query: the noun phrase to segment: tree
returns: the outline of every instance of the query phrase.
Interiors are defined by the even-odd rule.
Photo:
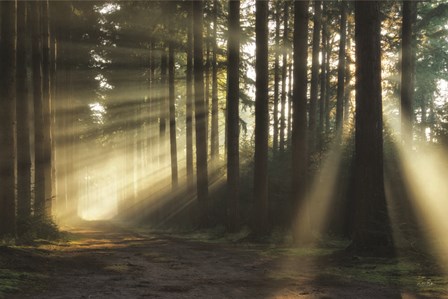
[[[285,147],[285,137],[286,121],[285,117],[286,109],[286,98],[287,92],[286,88],[287,68],[288,44],[289,44],[288,37],[288,32],[289,10],[289,2],[285,0],[284,7],[284,21],[283,44],[283,51],[282,56],[283,54],[282,71],[282,85],[281,104],[280,127],[280,151],[283,151]]]
[[[279,64],[280,42],[280,1],[276,1],[275,4],[276,9],[275,18],[275,41],[274,56],[275,54],[274,63],[274,88],[273,111],[273,126],[274,124],[273,133],[273,150],[275,155],[278,149],[279,141],[279,121],[278,114],[279,94],[280,68]]]
[[[175,99],[175,90],[174,81],[175,77],[174,56],[174,42],[170,40],[169,44],[168,65],[168,71],[169,95],[169,103],[170,137],[170,145],[171,163],[172,183],[172,187],[176,188],[178,184],[178,177],[177,154],[176,129],[176,122]]]
[[[347,5],[344,1],[340,3],[341,16],[340,19],[340,38],[339,43],[338,66],[338,79],[337,92],[336,115],[336,128],[338,137],[342,132],[343,116],[344,98],[344,94],[345,80],[344,82],[345,74],[345,57],[346,39],[347,9]]]
[[[19,1],[17,4],[17,89],[17,98],[16,113],[21,116],[17,120],[17,142],[20,146],[17,147],[17,217],[22,220],[29,218],[31,214],[31,159],[30,136],[30,117],[28,91],[27,70],[27,2]]]
[[[218,78],[217,53],[218,49],[217,42],[217,29],[218,1],[214,0],[213,9],[213,40],[212,48],[213,52],[212,57],[212,97],[211,120],[211,156],[213,163],[216,163],[219,157],[219,121],[218,98]]]
[[[262,0],[256,0],[256,23],[255,27],[256,37],[256,63],[255,67],[256,77],[255,114],[255,140],[254,179],[255,217],[256,221],[255,232],[259,234],[265,233],[267,228],[268,204],[268,129],[269,123],[268,76],[268,1]]]
[[[40,2],[33,2],[32,5],[32,29],[32,63],[33,85],[34,119],[35,143],[35,195],[34,208],[35,214],[41,217],[45,217],[46,198],[45,187],[47,178],[45,168],[46,163],[45,142],[45,131],[43,87],[42,60],[43,59],[42,48],[41,19],[41,8]]]
[[[307,185],[307,167],[308,163],[307,142],[307,76],[308,22],[308,11],[309,1],[296,0],[294,3],[294,38],[293,42],[294,50],[294,64],[293,75],[294,79],[293,94],[293,109],[292,132],[292,182],[292,207],[291,212],[296,214],[298,206],[306,201]],[[293,222],[294,234],[297,238],[298,227]],[[293,213],[292,217],[296,216]]]
[[[416,5],[415,1],[403,1],[402,39],[401,82],[401,123],[402,139],[405,144],[409,146],[412,141],[412,131],[413,109],[414,87],[415,56],[415,52],[413,48],[413,24]]]
[[[187,54],[186,77],[186,161],[187,183],[190,188],[193,184],[193,107],[194,103],[193,98],[193,2],[186,2],[188,15],[187,26],[187,43],[186,48]]]
[[[239,196],[239,181],[240,177],[239,168],[239,62],[240,40],[240,1],[229,1],[229,8],[228,23],[229,31],[228,48],[227,98],[227,112],[226,114],[227,130],[227,198],[228,204],[227,209],[228,227],[231,231],[236,229],[238,224],[238,218],[239,208],[238,204]]]
[[[315,138],[316,134],[316,130],[317,120],[316,122],[317,114],[318,86],[319,80],[319,59],[320,41],[321,19],[321,1],[314,1],[315,10],[314,15],[313,21],[314,25],[313,32],[312,60],[311,80],[310,93],[310,103],[309,120],[309,124],[310,136],[309,134],[310,150],[311,152],[315,150],[316,142]]]
[[[0,81],[0,144],[2,148],[0,158],[0,237],[9,236],[15,236],[16,231],[15,192],[15,165],[16,143],[14,131],[15,130],[16,112],[16,41],[17,37],[16,24],[16,13],[17,1],[3,1],[0,3],[1,15],[1,26],[0,59],[0,69],[2,73],[2,78]]]
[[[207,141],[206,126],[207,117],[206,113],[207,109],[205,105],[204,90],[204,77],[203,54],[203,0],[193,2],[194,50],[194,86],[195,100],[196,142],[197,190],[197,194],[201,209],[201,218],[200,220],[204,225],[207,221],[208,181]]]
[[[392,242],[384,188],[383,165],[383,141],[382,118],[381,73],[381,58],[380,15],[379,2],[373,1],[356,1],[355,6],[355,16],[356,64],[356,95],[355,144],[355,166],[354,172],[355,184],[354,196],[356,200],[355,207],[355,219],[353,240],[350,248],[357,252],[373,254],[381,254],[392,253]]]

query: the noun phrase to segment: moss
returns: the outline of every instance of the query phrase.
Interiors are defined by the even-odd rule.
[[[21,290],[25,288],[29,289],[30,287],[37,286],[37,283],[43,279],[45,275],[39,274],[26,272],[22,272],[5,269],[0,269],[0,298],[6,298],[8,294],[16,292]]]
[[[115,265],[111,265],[104,267],[104,269],[110,271],[120,273],[126,273],[130,270],[130,266],[126,264],[113,264]]]

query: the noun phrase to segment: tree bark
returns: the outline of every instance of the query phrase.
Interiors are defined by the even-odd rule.
[[[268,77],[268,1],[262,0],[256,0],[256,23],[255,27],[256,37],[256,63],[255,67],[256,75],[255,118],[255,152],[254,179],[255,217],[255,225],[254,230],[258,235],[266,233],[268,221],[268,136],[269,120]]]
[[[275,3],[276,8],[275,19],[275,41],[274,56],[275,54],[274,63],[274,88],[273,111],[273,151],[275,155],[279,148],[279,119],[278,115],[279,97],[280,70],[279,62],[280,44],[280,2],[277,0]]]
[[[16,228],[15,179],[16,175],[15,171],[16,155],[15,123],[16,119],[16,46],[17,36],[16,25],[17,1],[4,1],[0,3],[1,23],[0,64],[0,69],[2,73],[2,78],[0,81],[0,143],[2,151],[0,157],[0,237],[14,237],[16,233]]]
[[[355,196],[356,200],[355,207],[355,219],[354,234],[351,248],[355,251],[374,255],[381,254],[391,254],[393,247],[384,188],[383,165],[382,99],[381,90],[381,59],[380,16],[379,1],[364,1],[355,3],[355,16],[356,28],[355,32],[356,46],[356,89],[355,152]]]
[[[226,115],[227,129],[227,220],[228,218],[227,226],[230,231],[235,231],[238,227],[239,205],[239,187],[240,183],[239,160],[239,87],[240,33],[240,1],[229,1],[229,8],[228,23],[229,29],[228,52],[227,96],[227,111]]]

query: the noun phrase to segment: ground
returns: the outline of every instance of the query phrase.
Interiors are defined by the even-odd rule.
[[[448,298],[447,283],[435,274],[422,275],[414,264],[402,261],[394,262],[388,261],[368,260],[357,257],[348,258],[336,253],[335,247],[307,248],[280,247],[267,244],[257,244],[205,239],[192,234],[182,235],[132,229],[109,222],[92,222],[70,230],[69,241],[56,243],[41,241],[37,247],[0,247],[0,297],[11,298],[222,298],[440,298]]]

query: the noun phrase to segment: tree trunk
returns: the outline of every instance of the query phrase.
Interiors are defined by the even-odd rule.
[[[194,107],[193,94],[193,2],[187,2],[188,13],[187,42],[187,58],[186,81],[186,164],[187,184],[191,189],[193,186],[193,111]]]
[[[402,60],[401,65],[402,69],[401,74],[401,122],[402,140],[406,145],[410,145],[412,142],[412,132],[413,110],[414,86],[414,74],[415,52],[413,49],[413,25],[416,3],[412,1],[403,1],[403,10],[402,33]]]
[[[268,221],[268,143],[269,120],[268,79],[268,1],[260,0],[256,0],[256,23],[255,27],[256,37],[256,63],[255,67],[256,75],[255,123],[255,154],[254,177],[255,221],[256,225],[254,230],[258,235],[266,233]]]
[[[195,110],[196,132],[196,150],[197,172],[197,195],[201,210],[200,221],[202,225],[208,224],[208,172],[207,149],[207,145],[206,141],[207,137],[206,130],[207,112],[204,94],[204,78],[203,55],[203,0],[193,2],[194,42],[194,74]]]
[[[327,90],[326,89],[326,56],[327,50],[326,43],[327,27],[327,23],[326,25],[327,20],[326,13],[327,15],[326,1],[323,2],[322,15],[324,16],[322,22],[322,40],[321,45],[322,59],[321,63],[320,84],[319,110],[319,126],[318,131],[320,147],[322,146],[323,136],[324,132],[325,118],[325,98]]]
[[[27,2],[19,1],[17,4],[17,92],[17,100],[16,113],[21,116],[17,120],[17,142],[20,146],[17,147],[17,215],[20,220],[25,220],[29,218],[31,214],[31,165],[30,132],[30,118],[27,73]]]
[[[382,105],[381,84],[381,58],[380,15],[379,2],[371,1],[367,2],[355,2],[355,16],[356,28],[355,32],[356,46],[356,89],[355,152],[355,171],[354,175],[355,181],[355,216],[354,235],[351,247],[355,252],[365,253],[374,255],[391,253],[393,248],[384,188],[383,165]]]
[[[44,217],[51,217],[53,199],[52,190],[52,146],[51,123],[52,117],[51,112],[52,108],[51,91],[51,74],[50,70],[51,66],[50,32],[49,6],[49,0],[41,1],[42,17],[42,45],[43,49],[42,62],[42,89],[43,103],[42,107],[43,111],[44,158],[44,169],[45,181],[44,185],[45,193],[45,198]]]
[[[339,43],[338,66],[338,79],[337,92],[336,115],[336,132],[337,136],[341,136],[342,132],[343,116],[344,90],[345,84],[344,80],[345,76],[345,58],[346,36],[346,23],[347,15],[346,11],[347,3],[341,1],[340,6],[341,11],[340,26],[340,39]]]
[[[293,115],[292,106],[292,101],[293,103],[292,94],[293,79],[292,72],[292,63],[290,63],[288,73],[289,73],[288,100],[288,109],[287,128],[287,132],[288,144],[288,148],[291,144],[291,138],[292,120],[292,113]]]
[[[227,101],[227,121],[227,187],[227,216],[228,220],[227,224],[229,231],[235,231],[238,227],[239,205],[239,186],[240,182],[239,163],[239,71],[240,31],[240,1],[229,1],[229,12],[228,21],[229,33],[228,46]]]
[[[40,13],[41,9],[39,2],[33,2],[32,5],[33,17],[32,48],[33,88],[34,113],[35,149],[35,195],[34,208],[35,214],[42,218],[45,214],[45,203],[46,199],[45,188],[45,181],[47,178],[45,175],[45,164],[46,160],[45,149],[45,140],[44,127],[45,123],[44,119],[43,88],[42,60],[41,23]]]
[[[309,136],[310,152],[314,152],[316,145],[317,105],[318,94],[319,72],[319,61],[320,39],[321,17],[321,1],[314,1],[315,9],[313,21],[314,25],[313,32],[312,61],[311,77],[310,96],[309,128],[310,134]]]
[[[276,7],[275,20],[275,46],[274,51],[275,55],[274,64],[274,88],[273,111],[273,151],[275,155],[278,151],[279,145],[279,119],[278,115],[279,97],[280,68],[279,63],[280,43],[280,1],[275,2]]]
[[[15,132],[16,110],[16,41],[17,37],[16,24],[16,13],[17,1],[4,1],[0,3],[1,15],[1,31],[0,54],[0,69],[2,73],[2,78],[0,81],[0,144],[2,148],[0,160],[0,237],[14,237],[16,233],[15,176],[16,148]]]
[[[165,167],[167,163],[167,136],[166,132],[167,112],[166,106],[168,101],[167,92],[167,56],[165,46],[161,50],[160,78],[159,95],[158,101],[159,109],[159,162],[161,167]]]
[[[211,157],[215,167],[217,167],[216,163],[219,158],[219,123],[218,96],[218,89],[217,66],[217,53],[218,49],[217,44],[217,19],[218,7],[217,9],[218,1],[214,0],[213,17],[213,45],[212,68],[212,98],[211,121]]]
[[[346,50],[345,57],[346,55],[345,70],[345,76],[344,99],[344,110],[343,114],[344,124],[347,124],[349,120],[350,107],[351,99],[351,94],[352,86],[350,85],[351,79],[351,72],[350,68],[351,62],[352,61],[350,53],[351,45],[351,37],[352,27],[350,23],[351,22],[347,22],[347,33],[346,46]],[[350,13],[350,11],[347,11],[347,17]]]
[[[326,54],[325,71],[326,80],[325,78],[326,87],[325,88],[326,90],[324,107],[325,111],[325,132],[327,136],[329,135],[331,127],[330,122],[330,104],[331,86],[330,82],[331,78],[330,65],[331,55],[331,51],[333,44],[330,44],[330,37],[327,31],[326,32],[326,42],[325,40],[327,52]]]
[[[177,189],[178,183],[178,177],[177,154],[176,126],[175,95],[175,90],[174,81],[175,77],[174,56],[174,45],[172,41],[169,44],[169,60],[168,64],[169,78],[169,107],[170,129],[170,145],[171,163],[171,167],[172,187]]]
[[[293,229],[294,237],[297,238],[300,231],[306,228],[301,228],[296,225],[300,220],[305,226],[310,223],[308,220],[304,221],[295,218],[298,207],[305,202],[307,190],[307,167],[308,163],[307,142],[307,66],[308,32],[308,10],[309,2],[297,0],[294,3],[294,67],[293,74],[294,78],[293,95],[292,151],[292,206],[291,210],[293,223]]]
[[[289,41],[288,40],[288,32],[289,10],[289,2],[285,0],[284,7],[284,21],[283,44],[283,49],[282,82],[281,106],[280,125],[280,151],[284,152],[285,146],[285,136],[286,122],[285,118],[286,108],[286,98],[287,92],[286,88],[287,70],[287,61]]]

